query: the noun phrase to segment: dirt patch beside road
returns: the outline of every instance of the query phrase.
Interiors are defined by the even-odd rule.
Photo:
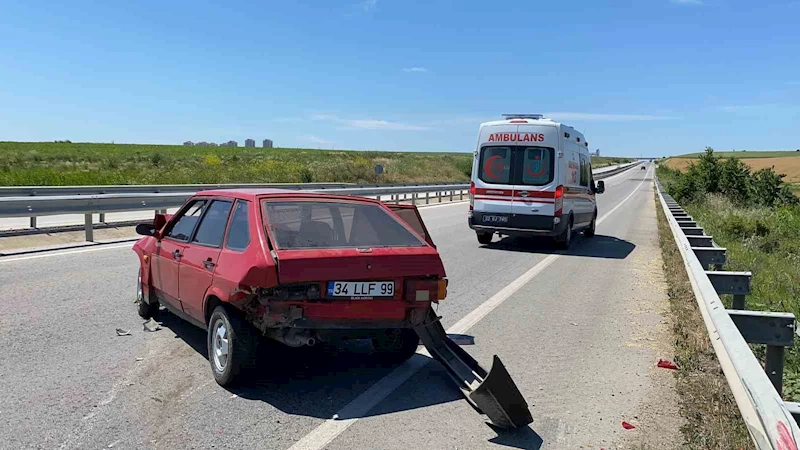
[[[740,158],[742,162],[746,164],[754,171],[764,168],[774,167],[776,172],[787,175],[783,181],[790,182],[800,182],[800,156],[795,157],[757,158]],[[691,163],[695,163],[699,160],[692,158],[669,158],[664,163],[667,167],[684,171],[688,168]]]

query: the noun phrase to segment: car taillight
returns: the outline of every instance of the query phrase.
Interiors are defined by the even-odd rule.
[[[446,299],[448,279],[417,279],[406,281],[405,290],[405,294],[406,300],[411,302],[422,301],[432,301],[436,302]]]
[[[555,215],[559,217],[562,213],[563,205],[563,186],[559,185],[556,189],[555,194]]]

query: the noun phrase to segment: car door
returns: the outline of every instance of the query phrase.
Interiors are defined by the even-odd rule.
[[[481,147],[476,156],[476,165],[473,180],[475,184],[473,204],[475,225],[509,227],[510,219],[512,212],[512,201],[514,189],[512,178],[514,151],[514,146],[501,144],[495,145],[491,144]]]
[[[515,179],[513,207],[515,222],[526,228],[537,228],[536,224],[540,223],[533,220],[530,216],[546,216],[551,217],[555,215],[556,166],[556,154],[555,149],[541,146],[520,146],[516,151],[515,159]]]
[[[212,283],[233,202],[231,199],[215,199],[210,201],[209,205],[205,208],[194,233],[184,250],[179,269],[179,296],[184,312],[201,323],[205,323],[203,307],[206,293]]]
[[[152,283],[157,297],[161,301],[173,306],[178,312],[183,310],[179,297],[179,267],[189,240],[192,235],[206,204],[206,199],[197,199],[189,202],[168,224],[163,237],[156,245],[156,250],[152,260]]]
[[[593,194],[591,190],[591,167],[588,155],[584,154],[580,154],[580,181],[575,200],[576,204],[575,223],[581,225],[588,224],[592,218],[594,210],[594,201]]]

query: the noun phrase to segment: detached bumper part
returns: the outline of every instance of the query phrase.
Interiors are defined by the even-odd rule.
[[[533,420],[527,403],[498,357],[494,355],[492,369],[488,372],[480,366],[478,362],[448,337],[439,320],[431,310],[427,323],[416,328],[417,333],[433,358],[441,363],[458,386],[467,400],[478,412],[486,415],[494,425],[503,428],[517,428],[530,424]]]

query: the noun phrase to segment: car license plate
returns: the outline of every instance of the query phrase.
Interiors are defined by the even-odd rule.
[[[504,224],[508,223],[508,216],[494,215],[483,215],[483,222],[485,223],[498,224]]]
[[[327,297],[345,297],[359,299],[361,298],[366,299],[377,297],[394,297],[394,281],[388,281],[354,282],[334,281],[328,282]]]

